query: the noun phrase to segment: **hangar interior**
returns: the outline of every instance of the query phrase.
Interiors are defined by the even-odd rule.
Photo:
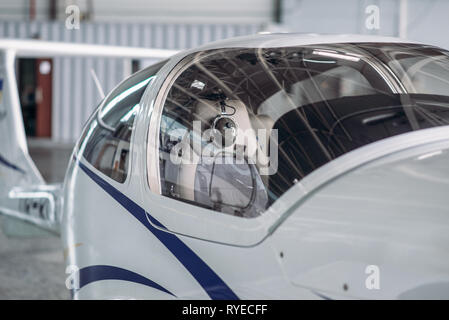
[[[424,42],[449,49],[449,40],[445,34],[449,27],[449,2],[445,0],[344,0],[340,1],[324,0],[192,0],[188,1],[174,0],[157,1],[133,0],[122,1],[92,0],[1,0],[0,5],[0,39],[38,39],[51,41],[179,50],[191,48],[213,41],[239,36],[251,35],[260,32],[278,32],[380,35],[398,37]],[[73,57],[40,58],[28,57],[17,60],[16,70],[21,108],[30,154],[47,182],[54,183],[62,181],[73,146],[80,135],[84,125],[101,100],[101,96],[94,83],[91,70],[96,74],[105,92],[109,92],[125,77],[157,61],[153,59],[133,60]],[[58,240],[17,223],[1,218],[0,245],[0,299],[68,299],[70,294],[64,285],[63,256]],[[71,6],[78,8],[80,15],[79,25],[68,27]]]

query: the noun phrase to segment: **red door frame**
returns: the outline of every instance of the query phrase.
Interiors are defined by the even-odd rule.
[[[36,137],[51,137],[52,117],[52,76],[53,66],[52,59],[42,58],[44,59],[36,59]],[[50,68],[48,71],[48,64],[46,68],[41,68],[42,64],[47,62],[50,64]]]

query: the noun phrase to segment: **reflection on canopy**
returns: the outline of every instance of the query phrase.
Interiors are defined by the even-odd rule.
[[[449,59],[446,51],[423,45],[388,43],[369,43],[351,44],[347,43],[276,48],[234,48],[209,50],[192,55],[190,64],[175,81],[168,94],[164,106],[160,140],[162,189],[165,195],[235,215],[250,217],[255,212],[261,213],[293,185],[324,164],[352,150],[376,141],[411,131],[449,124]],[[277,130],[279,141],[270,140],[270,144],[276,143],[279,156],[277,170],[274,174],[265,177],[257,161],[254,168],[257,175],[249,185],[255,186],[255,181],[262,181],[264,189],[256,191],[267,195],[265,203],[255,202],[256,209],[242,210],[243,205],[236,205],[226,208],[223,201],[217,200],[211,204],[211,196],[220,186],[198,189],[198,178],[207,176],[204,165],[198,164],[189,166],[171,163],[167,155],[188,136],[193,134],[193,121],[201,121],[201,130],[214,130],[214,119],[223,114],[223,105],[228,105],[235,110],[233,115],[224,115],[232,119],[237,127],[253,130],[255,139],[248,142],[258,144],[262,137],[258,136],[257,129]],[[250,149],[250,145],[239,146],[237,141],[232,147],[225,146],[218,152],[234,158],[239,147]],[[223,182],[223,192],[231,185],[236,169],[229,167],[228,181]],[[202,137],[202,146],[210,143],[206,136]],[[206,181],[212,181],[214,173],[210,170]],[[203,156],[196,150],[198,161]],[[181,132],[169,128],[184,128]],[[245,154],[248,161],[252,155]]]

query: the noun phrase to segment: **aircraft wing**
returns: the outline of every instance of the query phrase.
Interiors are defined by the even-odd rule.
[[[47,185],[29,155],[23,121],[15,71],[17,57],[82,57],[122,58],[129,62],[133,59],[163,59],[172,56],[177,51],[169,50],[140,48],[83,44],[63,43],[34,40],[14,40],[0,39],[0,214],[20,220],[54,233],[59,233],[61,202],[61,185]]]

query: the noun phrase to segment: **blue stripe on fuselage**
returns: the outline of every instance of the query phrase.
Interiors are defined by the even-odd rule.
[[[22,173],[25,174],[25,171],[17,166],[13,164],[7,160],[2,156],[0,154],[0,163],[14,170]]]
[[[90,283],[103,280],[120,280],[132,282],[142,284],[151,287],[169,294],[176,297],[175,295],[155,282],[139,274],[129,270],[117,267],[105,265],[95,265],[82,268],[78,271],[79,281],[79,287],[80,289]]]
[[[122,193],[92,171],[86,166],[78,160],[78,164],[82,170],[104,190],[118,202],[150,231],[161,241],[164,245],[180,262],[190,273],[207,293],[211,299],[239,299],[237,295],[226,284],[202,259],[175,235],[171,233],[163,231],[155,227],[146,219],[147,214],[152,223],[165,228],[160,222]]]

